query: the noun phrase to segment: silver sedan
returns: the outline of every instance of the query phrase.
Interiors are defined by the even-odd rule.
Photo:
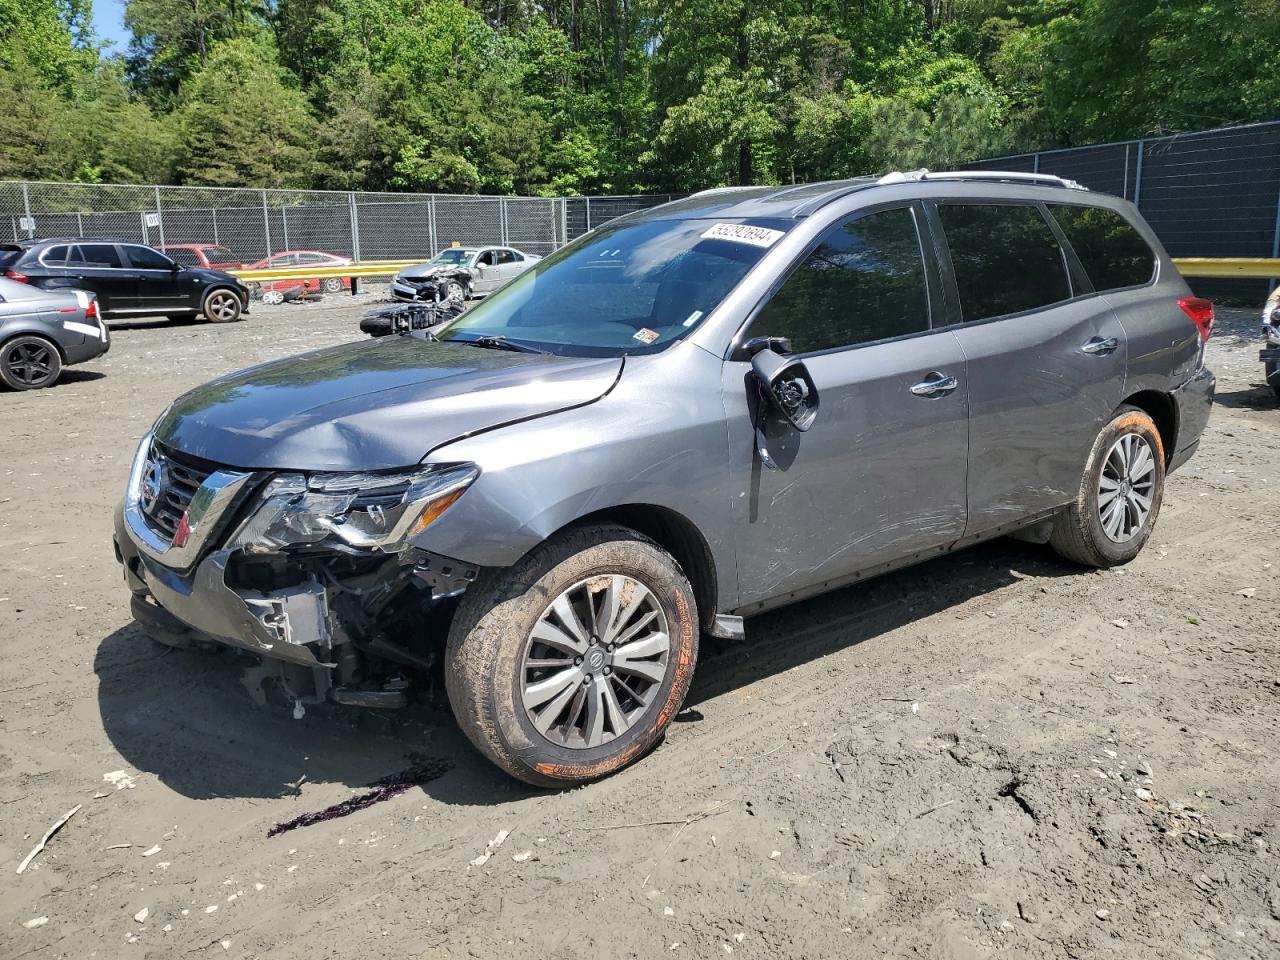
[[[0,276],[0,383],[12,390],[30,390],[51,386],[58,380],[64,366],[86,361],[105,353],[110,347],[109,331],[101,319],[95,294],[74,290],[48,291]]]
[[[466,298],[487,296],[534,265],[542,257],[504,246],[447,247],[429,262],[402,269],[393,280],[390,293],[397,299],[407,301],[420,299],[419,288],[430,281],[429,287],[434,291],[434,284],[444,279],[447,287],[442,292],[446,299],[454,299],[458,294]]]

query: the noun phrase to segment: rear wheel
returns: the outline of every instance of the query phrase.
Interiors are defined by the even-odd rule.
[[[216,289],[209,292],[204,299],[202,310],[205,317],[210,321],[216,323],[226,323],[233,322],[239,319],[242,311],[242,304],[237,294],[230,290],[224,289]]]
[[[1161,507],[1166,461],[1162,439],[1150,415],[1136,407],[1124,406],[1100,433],[1090,453],[1075,502],[1056,518],[1050,542],[1056,551],[1069,560],[1093,567],[1109,567],[1124,564],[1136,557],[1149,538]]]
[[[345,288],[343,278],[333,277],[322,279],[321,288],[325,293],[341,293]]]
[[[0,347],[0,380],[9,388],[15,390],[29,390],[47,387],[57,381],[62,369],[62,360],[57,348],[53,342],[42,337],[33,335],[20,335],[9,340]]]
[[[659,742],[688,690],[698,649],[697,611],[691,587],[675,560],[654,542],[625,527],[593,526],[574,529],[541,545],[511,568],[483,576],[465,594],[450,631],[445,668],[449,697],[461,727],[478,749],[512,776],[539,786],[566,787],[607,776],[641,757]]]

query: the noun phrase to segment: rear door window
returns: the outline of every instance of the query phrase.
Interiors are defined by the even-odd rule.
[[[1067,300],[1072,296],[1063,250],[1037,206],[1017,204],[942,203],[937,206],[950,253],[960,301],[962,320],[967,323],[1031,311]]]
[[[114,244],[79,244],[70,248],[67,262],[68,266],[96,268],[118,268],[122,266],[118,250]]]
[[[1049,208],[1098,292],[1145,285],[1155,277],[1156,254],[1136,228],[1117,212],[1102,208],[1068,205],[1054,205]]]
[[[785,281],[752,322],[750,336],[788,337],[795,353],[810,353],[891,338],[927,330],[930,324],[925,267],[915,217],[911,208],[901,207],[848,218],[830,229]]]

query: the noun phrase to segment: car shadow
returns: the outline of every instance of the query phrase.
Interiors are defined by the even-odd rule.
[[[493,805],[528,797],[538,792],[507,777],[469,745],[450,713],[442,691],[426,702],[391,715],[333,707],[308,707],[304,717],[296,721],[288,708],[257,702],[245,677],[253,674],[253,659],[233,653],[177,650],[157,645],[132,623],[101,640],[95,659],[100,714],[106,734],[128,765],[154,775],[173,790],[189,798],[282,798],[296,795],[300,776],[310,783],[340,783],[357,790],[414,767],[431,766],[435,773],[420,788],[433,798],[450,804]],[[1079,575],[1080,569],[1057,559],[1047,548],[1001,540],[747,620],[745,642],[727,642],[705,636],[694,682],[678,720],[685,722],[717,723],[714,699],[802,664],[866,642],[965,601],[995,592],[1023,578]]]
[[[1279,402],[1273,389],[1265,383],[1258,383],[1248,388],[1232,391],[1220,391],[1215,394],[1214,403],[1229,408],[1258,410],[1275,408]]]
[[[207,322],[203,317],[194,315],[171,318],[165,316],[145,317],[137,317],[126,320],[113,320],[108,323],[109,329],[113,332],[155,329],[163,327],[182,327],[202,325]]]
[[[69,369],[64,369],[61,374],[55,386],[59,384],[69,384],[90,382],[105,378],[106,374],[100,371],[91,370]]]

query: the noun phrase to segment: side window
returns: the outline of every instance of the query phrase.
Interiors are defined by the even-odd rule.
[[[493,251],[484,251],[477,259],[477,264],[488,266],[493,265],[494,261]]]
[[[859,344],[927,330],[929,326],[927,287],[919,234],[911,208],[902,207],[849,218],[830,229],[760,311],[752,323],[749,336],[787,337],[795,353],[806,353]]]
[[[523,262],[525,258],[524,255],[516,251],[509,250],[508,253],[511,262]]]
[[[1051,228],[1036,206],[1009,204],[941,203],[937,206],[949,248],[958,289],[963,322],[972,322],[1033,310],[1069,299],[1071,291],[1062,250]]]
[[[510,250],[504,249],[497,251],[497,260],[500,265],[505,265],[515,262],[515,258]]]
[[[81,244],[70,248],[67,265],[94,268],[118,268],[122,266],[118,251],[114,244]]]
[[[1154,276],[1156,260],[1154,252],[1135,227],[1117,212],[1101,208],[1065,205],[1053,205],[1051,211],[1098,292],[1148,284]]]
[[[125,247],[131,266],[137,269],[162,270],[169,270],[171,261],[162,254],[147,247],[131,245]]]
[[[46,249],[39,259],[45,266],[61,266],[65,264],[67,259],[68,247],[65,245],[55,245]]]

